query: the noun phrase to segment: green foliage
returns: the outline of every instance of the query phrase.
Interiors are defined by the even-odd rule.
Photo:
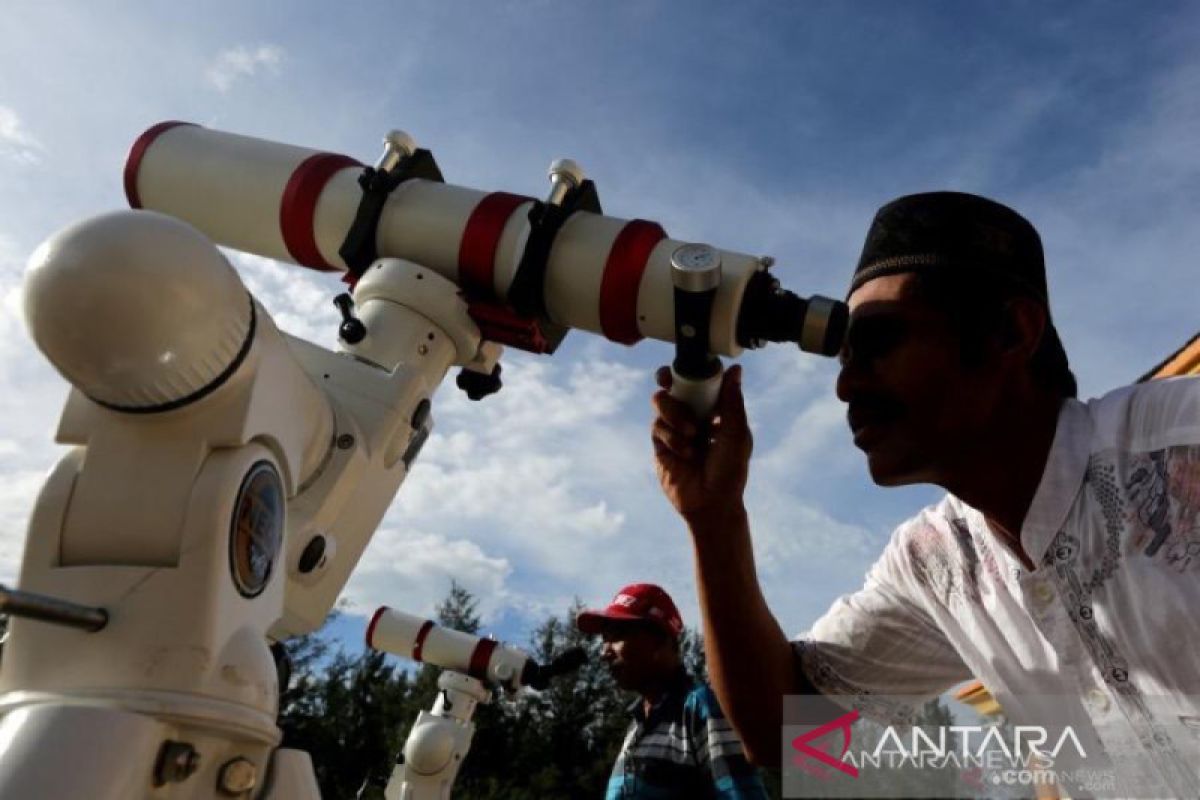
[[[293,676],[281,698],[280,726],[284,732],[284,745],[305,750],[312,756],[318,782],[325,798],[353,798],[368,772],[390,763],[402,743],[400,721],[407,715],[411,688],[408,675],[388,663],[383,653],[368,650],[354,658],[340,651],[327,661],[328,645],[314,634],[288,642],[287,648],[292,662]]]
[[[537,662],[546,664],[572,647],[584,647],[589,659],[576,673],[558,678],[544,691],[523,690],[517,697],[498,697],[475,712],[476,729],[470,753],[460,769],[453,796],[458,800],[520,800],[601,797],[629,720],[627,707],[633,698],[618,689],[600,658],[600,639],[583,635],[573,623],[583,606],[578,600],[561,616],[550,616],[535,629],[525,649]],[[355,656],[329,653],[328,645],[315,634],[288,641],[286,646],[293,664],[293,677],[281,698],[280,723],[285,732],[285,745],[309,751],[325,800],[353,799],[368,776],[378,785],[385,784],[418,712],[431,708],[437,692],[438,669],[426,665],[416,669],[370,650]],[[481,628],[477,599],[455,582],[435,613],[439,624],[476,634]],[[703,648],[698,634],[688,631],[682,646],[686,666],[696,674],[703,674]]]

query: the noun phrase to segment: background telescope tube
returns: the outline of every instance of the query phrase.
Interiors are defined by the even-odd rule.
[[[367,628],[366,640],[369,647],[420,662],[427,663],[483,681],[499,683],[510,689],[520,688],[527,667],[532,664],[525,654],[494,640],[443,627],[431,620],[386,607],[381,607],[376,611]]]
[[[185,123],[162,123],[147,130],[132,147],[125,171],[126,192],[131,205],[161,211],[189,222],[221,245],[322,270],[346,270],[338,251],[354,219],[362,193],[357,180],[363,165],[348,157],[208,129]],[[685,242],[670,240],[656,223],[577,211],[563,224],[549,253],[543,286],[545,307],[551,322],[599,334],[619,343],[632,344],[644,337],[674,342],[673,289],[670,255]],[[413,177],[396,188],[384,205],[376,235],[377,254],[417,262],[487,299],[505,301],[528,236],[532,198],[486,192]],[[709,345],[712,353],[736,357],[747,342],[738,343],[738,318],[748,282],[764,268],[755,256],[719,250],[723,276],[713,302]]]

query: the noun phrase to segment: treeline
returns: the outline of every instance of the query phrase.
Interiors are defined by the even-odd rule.
[[[499,697],[475,712],[476,731],[469,754],[461,767],[453,795],[458,800],[576,798],[601,798],[629,719],[627,708],[632,698],[618,689],[601,660],[599,638],[583,636],[572,623],[581,606],[577,603],[559,616],[550,616],[536,628],[529,642],[512,642],[544,664],[571,647],[585,647],[589,660],[576,673],[558,678],[545,692],[525,690],[512,698]],[[281,722],[285,745],[306,750],[311,754],[323,797],[328,800],[354,799],[367,778],[384,785],[418,712],[433,707],[440,670],[427,665],[415,670],[406,664],[364,648],[363,653],[329,652],[330,645],[316,634],[287,642],[293,668],[292,678],[281,697]],[[447,596],[437,608],[436,621],[450,628],[479,633],[478,601],[465,589],[453,583]],[[698,637],[689,630],[684,641],[685,661],[693,674],[704,674],[702,650]]]

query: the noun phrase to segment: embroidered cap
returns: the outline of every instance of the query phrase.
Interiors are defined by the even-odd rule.
[[[640,583],[622,587],[605,609],[587,609],[577,616],[576,625],[583,632],[590,635],[601,633],[609,621],[643,622],[652,623],[673,637],[678,637],[683,629],[682,619],[672,599],[661,587],[653,584]]]
[[[874,278],[898,273],[930,271],[986,276],[1011,287],[1039,301],[1048,313],[1038,362],[1063,396],[1076,397],[1077,389],[1062,342],[1050,316],[1043,250],[1040,237],[1031,223],[1014,210],[992,200],[968,193],[941,191],[902,196],[878,209],[868,233],[848,294]]]
[[[903,196],[879,208],[871,225],[849,292],[853,292],[868,280],[885,275],[926,270],[968,270],[988,273],[1015,284],[1048,305],[1043,249],[1039,235],[1031,223],[1011,208],[986,198],[966,193],[942,191]]]

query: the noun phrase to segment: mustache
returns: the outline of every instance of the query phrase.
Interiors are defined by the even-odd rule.
[[[853,397],[848,402],[847,420],[852,431],[856,431],[868,425],[890,422],[898,418],[903,414],[904,408],[903,404],[890,397],[883,395],[872,394]]]

